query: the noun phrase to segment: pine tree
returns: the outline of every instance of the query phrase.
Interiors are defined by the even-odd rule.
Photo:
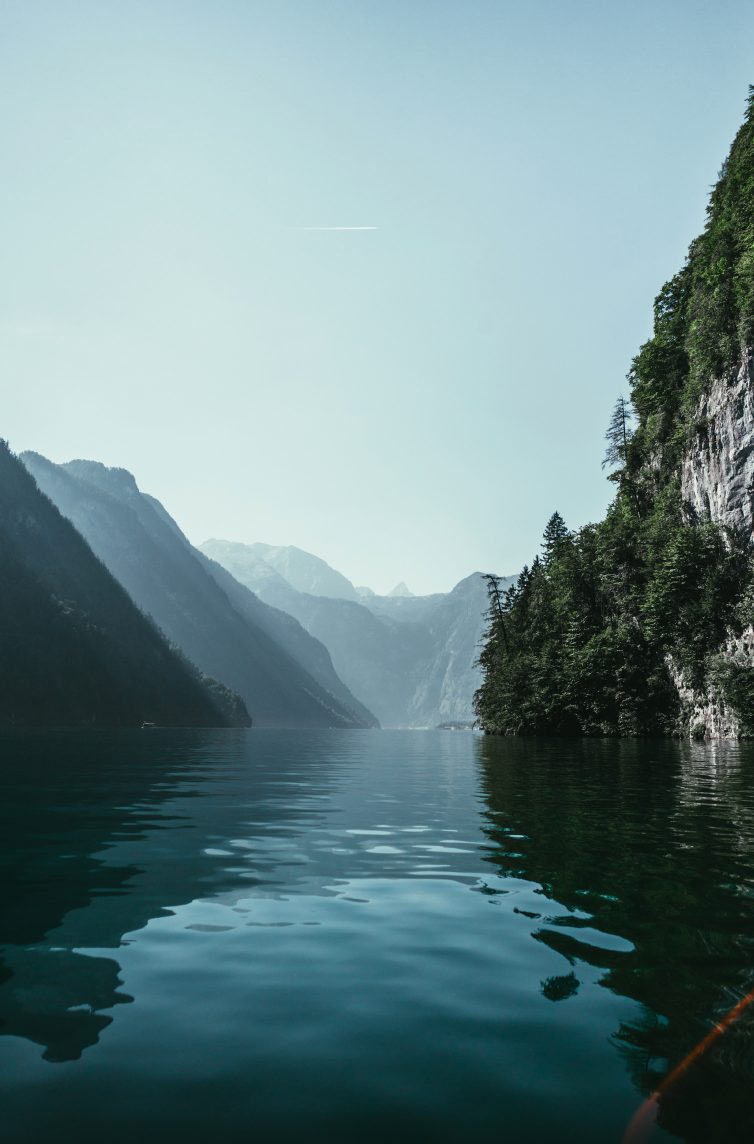
[[[552,514],[544,530],[542,545],[545,561],[549,561],[564,541],[568,539],[570,535],[569,531],[561,515],[557,511]]]
[[[633,434],[631,423],[633,416],[633,412],[630,402],[621,395],[616,402],[605,437],[608,443],[607,449],[602,463],[602,467],[624,464],[626,460],[628,445]]]

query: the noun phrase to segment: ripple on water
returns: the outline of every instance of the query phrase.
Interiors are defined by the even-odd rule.
[[[242,1135],[334,1142],[414,1138],[450,1142],[495,1136],[512,1141],[617,1141],[637,1102],[746,988],[751,971],[754,822],[753,754],[689,752],[677,744],[493,742],[439,734],[158,733],[144,737],[77,736],[68,755],[56,738],[41,739],[1,773],[0,825],[6,856],[0,998],[0,1076],[4,1125],[19,1139],[52,1139],[61,1123],[77,1142],[145,1131],[190,1141]],[[674,1139],[705,1140],[731,1112],[725,1093],[737,1092],[737,1114],[747,1114],[744,1029],[662,1111]]]

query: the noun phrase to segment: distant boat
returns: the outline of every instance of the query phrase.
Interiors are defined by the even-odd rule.
[[[145,729],[152,728],[158,726],[153,722],[144,721],[141,725],[141,729]]]

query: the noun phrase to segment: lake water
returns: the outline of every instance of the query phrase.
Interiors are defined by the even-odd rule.
[[[0,739],[0,1140],[16,1142],[112,1140],[404,1141],[619,1142],[641,1100],[754,984],[754,748],[635,742],[485,740],[471,734],[431,732],[154,732],[4,734]],[[747,1012],[662,1098],[651,1141],[737,1142],[754,1139],[754,1014]]]

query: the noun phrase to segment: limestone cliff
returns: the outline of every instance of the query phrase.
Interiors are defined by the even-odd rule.
[[[754,346],[754,92],[752,88],[746,115],[710,196],[705,229],[691,244],[684,267],[663,286],[655,301],[653,331],[629,369],[630,401],[619,397],[608,427],[606,461],[617,492],[604,520],[571,533],[556,512],[545,530],[542,552],[503,599],[493,586],[491,630],[481,656],[485,676],[476,707],[484,730],[495,734],[528,733],[639,735],[691,734],[695,738],[754,736],[754,393],[752,350]]]
[[[708,518],[729,530],[744,545],[751,545],[754,534],[754,355],[748,353],[739,367],[716,379],[699,401],[694,414],[694,435],[681,464],[681,495],[684,503],[698,519]],[[682,719],[692,736],[714,739],[738,738],[742,731],[741,721],[713,675],[700,690],[690,686],[670,653],[668,665],[682,704]],[[717,651],[718,665],[749,669],[754,667],[754,622],[749,622],[739,634],[730,629]]]
[[[716,380],[699,402],[695,412],[696,432],[681,467],[681,491],[684,501],[694,509],[699,517],[708,514],[712,520],[729,528],[747,538],[752,537],[754,506],[754,357],[750,354],[739,368]]]

